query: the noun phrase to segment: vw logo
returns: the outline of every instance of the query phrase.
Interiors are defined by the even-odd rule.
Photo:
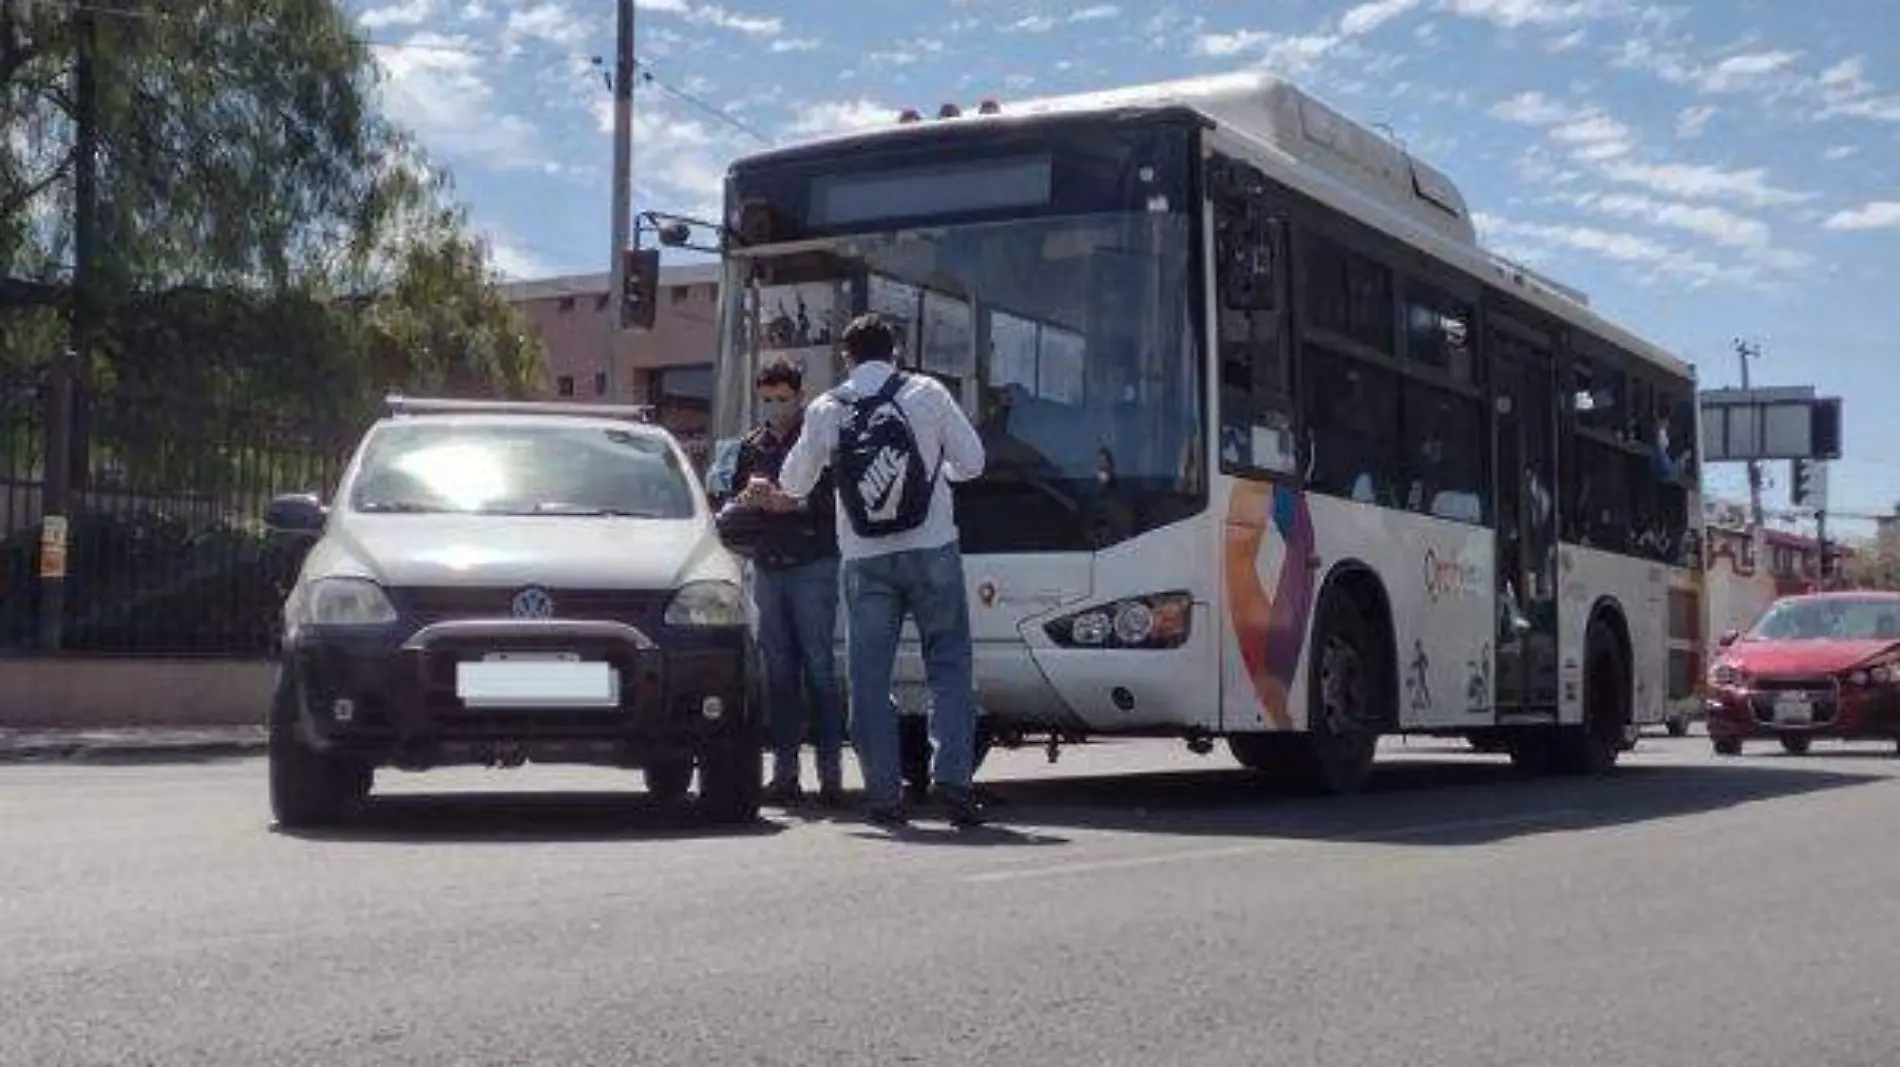
[[[515,618],[524,619],[545,619],[552,618],[554,614],[554,603],[551,596],[546,590],[536,587],[529,587],[519,592],[512,601],[512,613]]]

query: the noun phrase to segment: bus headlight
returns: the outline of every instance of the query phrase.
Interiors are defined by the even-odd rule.
[[[1189,638],[1192,598],[1183,591],[1124,598],[1055,619],[1045,624],[1045,632],[1058,646],[1069,648],[1138,649],[1162,649],[1179,647]]]

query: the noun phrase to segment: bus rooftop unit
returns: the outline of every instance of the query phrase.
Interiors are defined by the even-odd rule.
[[[1461,735],[1536,769],[1604,772],[1640,726],[1674,719],[1697,705],[1701,592],[1694,369],[1596,312],[1581,293],[1481,248],[1464,197],[1450,178],[1280,78],[1247,73],[1025,102],[907,111],[887,125],[757,154],[734,162],[726,187],[727,256],[714,418],[725,452],[751,422],[751,379],[765,360],[797,361],[818,389],[838,379],[835,333],[854,314],[875,309],[900,328],[907,364],[944,382],[974,416],[988,445],[989,469],[957,492],[986,741],[1105,735],[1184,736],[1201,752],[1220,736],[1243,765],[1343,792],[1363,785],[1383,734]],[[913,642],[899,666],[900,702],[919,712],[922,672]],[[923,776],[922,730],[908,729],[907,776]]]

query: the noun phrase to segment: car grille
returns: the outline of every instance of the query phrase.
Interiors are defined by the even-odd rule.
[[[1838,690],[1834,678],[1825,676],[1786,676],[1782,677],[1758,677],[1751,679],[1750,686],[1753,691],[1751,709],[1757,721],[1767,725],[1775,722],[1775,702],[1779,694],[1805,691],[1810,699],[1813,724],[1818,726],[1830,724],[1836,716],[1838,704]]]
[[[519,590],[514,588],[409,588],[391,590],[391,595],[399,609],[422,625],[449,620],[479,618],[507,618],[512,616],[512,603]],[[593,590],[549,589],[556,618],[636,623],[657,620],[664,610],[668,594],[662,591]]]
[[[1753,689],[1763,692],[1782,692],[1807,691],[1811,693],[1832,695],[1835,689],[1835,681],[1832,677],[1820,676],[1758,677],[1751,678],[1750,684]]]

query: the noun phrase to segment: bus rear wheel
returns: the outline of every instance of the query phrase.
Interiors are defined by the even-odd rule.
[[[1585,776],[1604,775],[1614,768],[1624,747],[1624,732],[1629,721],[1629,674],[1620,647],[1609,627],[1599,620],[1591,625],[1586,637],[1586,665],[1583,688],[1584,720],[1580,725],[1559,727],[1556,733],[1556,769],[1562,773]]]

